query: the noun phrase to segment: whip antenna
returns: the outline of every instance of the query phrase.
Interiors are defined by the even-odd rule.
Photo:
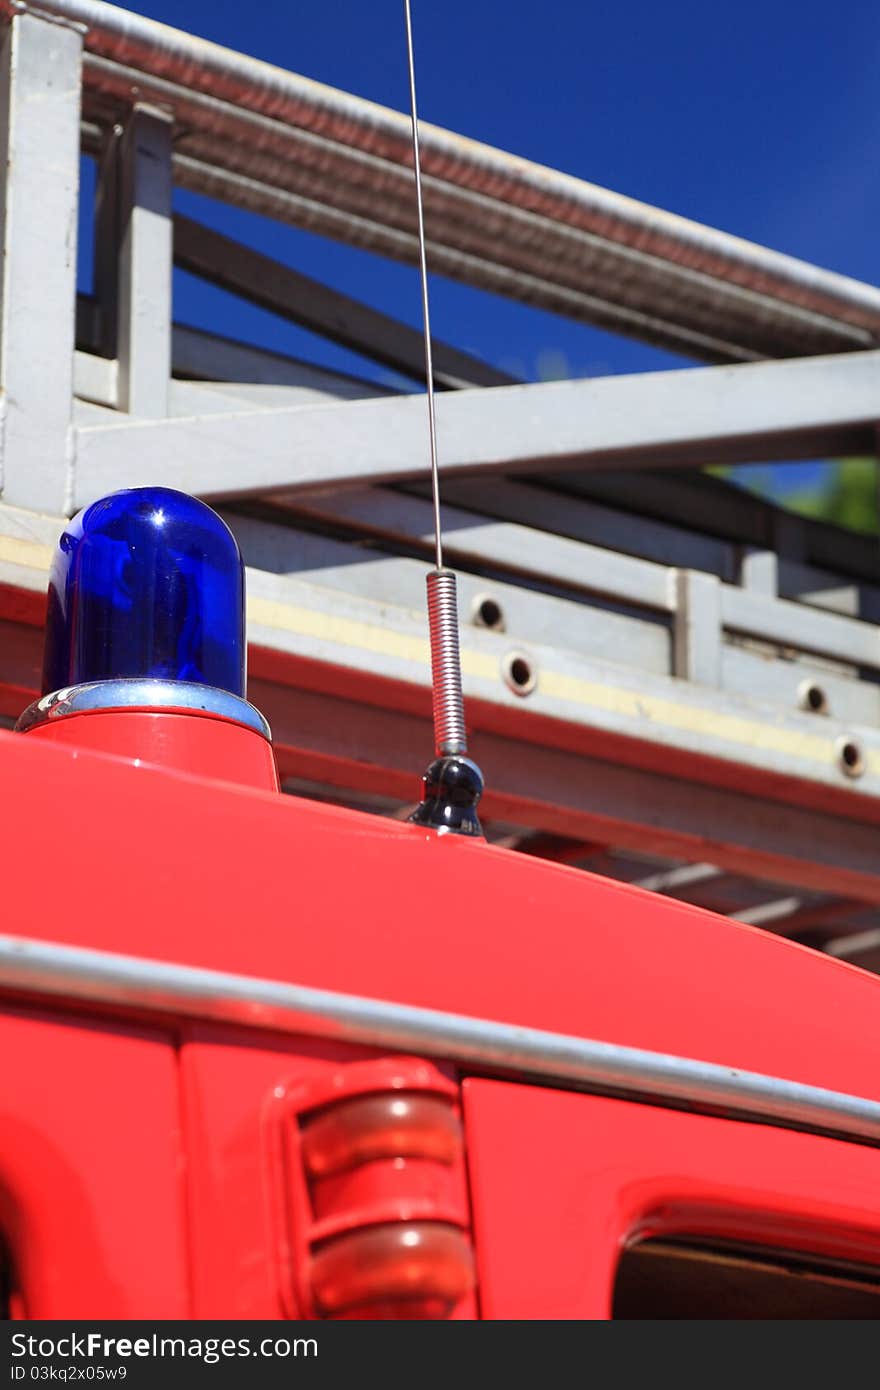
[[[425,359],[426,391],[432,487],[436,567],[426,577],[431,657],[435,756],[423,779],[423,799],[410,819],[443,832],[482,835],[476,809],[484,786],[479,767],[468,758],[462,693],[456,576],[443,566],[439,487],[439,472],[429,304],[412,24],[410,0],[404,0],[407,45]]]

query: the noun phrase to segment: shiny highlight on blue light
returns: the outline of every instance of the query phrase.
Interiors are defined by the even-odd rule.
[[[43,679],[43,694],[81,683],[127,677],[175,680],[217,687],[243,698],[245,690],[244,568],[236,540],[222,519],[203,502],[169,488],[149,487],[119,491],[92,504],[70,521],[61,536],[50,573]]]

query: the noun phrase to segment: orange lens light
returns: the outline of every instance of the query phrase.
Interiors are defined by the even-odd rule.
[[[304,1122],[301,1137],[302,1151],[307,1173],[311,1179],[324,1178],[364,1163],[401,1157],[431,1160],[446,1165],[454,1164],[462,1154],[462,1133],[459,1118],[447,1100],[432,1095],[398,1092],[364,1095],[342,1103]]]
[[[469,1242],[460,1230],[442,1223],[387,1223],[330,1241],[312,1257],[311,1281],[316,1303],[324,1316],[357,1316],[354,1309],[363,1309],[362,1317],[404,1318],[408,1315],[432,1319],[448,1317],[454,1306],[472,1290],[474,1282],[473,1254]]]

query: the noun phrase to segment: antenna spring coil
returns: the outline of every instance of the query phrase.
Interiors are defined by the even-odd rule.
[[[459,648],[459,633],[456,576],[451,570],[435,569],[427,575],[427,593],[433,685],[433,714],[436,751],[438,755],[467,753],[467,742],[464,717]]]

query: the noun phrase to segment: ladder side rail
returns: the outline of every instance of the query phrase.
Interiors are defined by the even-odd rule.
[[[0,383],[3,395],[2,499],[19,507],[62,513],[69,507],[71,491],[69,433],[71,414],[77,257],[76,253],[79,174],[80,85],[82,38],[81,28],[27,11],[16,14],[4,33],[0,67],[0,155],[5,173],[0,188],[0,243],[2,247],[2,309],[0,313]]]

